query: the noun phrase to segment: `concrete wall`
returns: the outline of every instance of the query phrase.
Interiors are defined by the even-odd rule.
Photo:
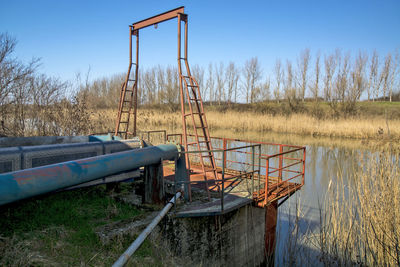
[[[248,205],[224,215],[214,217],[174,218],[170,216],[160,223],[160,229],[157,234],[163,243],[163,247],[168,248],[174,257],[181,260],[184,266],[258,266],[264,263],[264,251],[265,213],[264,209],[254,207],[250,205]]]
[[[103,141],[74,143],[30,146],[23,146],[0,148],[0,173],[2,173],[53,164],[57,163],[107,154],[118,152],[141,147],[140,139],[130,139],[132,140],[116,141]],[[10,143],[11,144],[16,144],[17,142],[12,137]],[[25,144],[29,141],[23,141],[21,138],[17,141],[21,143]],[[74,141],[83,140],[84,139],[80,137]],[[53,139],[52,137],[44,143],[49,142]],[[36,143],[40,138],[35,140]],[[30,136],[28,139],[32,141]],[[65,141],[68,139],[61,139]],[[30,142],[31,145],[34,142]]]

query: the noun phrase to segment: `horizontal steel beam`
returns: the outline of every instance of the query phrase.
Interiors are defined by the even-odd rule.
[[[163,13],[138,22],[132,23],[133,31],[137,30],[153,25],[172,19],[178,17],[179,14],[183,14],[184,12],[184,7],[182,6],[180,7]]]
[[[168,144],[127,151],[83,159],[44,166],[12,172],[0,174],[0,205],[9,203],[42,194],[80,184],[118,173],[135,169],[140,167],[158,163],[162,160],[172,160],[178,158],[178,149],[176,145]]]

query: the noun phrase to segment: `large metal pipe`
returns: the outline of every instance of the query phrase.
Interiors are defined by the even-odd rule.
[[[124,266],[129,259],[133,254],[140,246],[155,227],[167,213],[175,203],[175,200],[181,196],[181,192],[177,192],[176,194],[154,219],[129,247],[120,257],[113,265],[113,267],[120,267]]]
[[[0,205],[9,203],[34,196],[94,180],[110,175],[135,169],[144,166],[158,163],[162,160],[172,160],[178,157],[178,149],[175,145],[167,144],[122,152],[66,162],[50,165],[35,168],[0,174]]]

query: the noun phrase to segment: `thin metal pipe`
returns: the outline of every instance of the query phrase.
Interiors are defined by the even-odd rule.
[[[181,192],[177,192],[176,194],[161,211],[146,228],[138,237],[128,248],[112,266],[115,267],[119,267],[124,266],[129,259],[135,252],[145,240],[155,227],[168,212],[175,203],[175,200],[181,196]]]

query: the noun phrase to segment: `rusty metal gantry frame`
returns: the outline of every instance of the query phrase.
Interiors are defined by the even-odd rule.
[[[163,13],[141,21],[134,23],[129,26],[129,37],[130,41],[129,46],[129,66],[127,74],[124,82],[121,89],[120,98],[119,108],[116,122],[115,135],[120,135],[126,139],[129,133],[136,137],[137,129],[137,87],[138,81],[139,59],[139,30],[177,17],[185,11],[183,6],[173,10]],[[132,36],[136,36],[136,52],[135,63],[132,62]],[[133,120],[133,132],[128,132],[129,128],[130,116],[132,113],[134,117]],[[135,74],[134,79],[130,79],[130,74],[132,70],[132,65],[135,65]],[[131,91],[128,87],[130,82],[134,82]],[[123,113],[126,113],[126,120],[122,121]],[[127,102],[129,108],[124,110],[124,106]],[[125,124],[124,130],[121,129],[121,124]],[[126,97],[130,97],[130,100],[126,101]]]
[[[204,153],[200,153],[200,161],[202,168],[208,191],[207,177],[206,172],[212,172],[215,179],[218,177],[216,164],[212,150],[212,146],[206,118],[198,84],[191,74],[188,62],[188,16],[184,12],[184,6],[177,8],[130,25],[130,46],[129,67],[124,84],[122,86],[117,120],[116,122],[115,135],[120,135],[126,139],[129,133],[136,137],[137,129],[137,94],[138,74],[139,52],[139,30],[174,18],[178,18],[178,61],[180,97],[182,118],[182,131],[185,150],[189,151],[189,145],[196,145],[199,152],[203,149]],[[191,116],[196,141],[188,144],[188,134],[186,124],[186,117]],[[136,56],[135,63],[132,62],[132,35],[136,36]],[[181,22],[184,22],[184,55],[182,58]],[[133,132],[128,132],[131,113],[133,116]],[[187,98],[190,113],[185,113],[185,94]],[[206,170],[204,158],[208,158],[209,163],[211,166],[211,170]],[[131,79],[130,74],[133,65],[135,65],[135,74],[134,79]],[[188,168],[190,168],[190,161],[188,156],[186,156],[186,163]],[[184,75],[182,71],[182,60],[184,61],[185,71]],[[129,82],[134,82],[131,90],[129,90]],[[202,136],[197,133],[198,128],[202,132]],[[121,124],[125,124],[124,130],[121,129]],[[128,104],[128,109],[123,107]],[[199,144],[204,143],[205,147]],[[125,99],[129,96],[129,100]],[[198,114],[198,117],[193,116]]]

